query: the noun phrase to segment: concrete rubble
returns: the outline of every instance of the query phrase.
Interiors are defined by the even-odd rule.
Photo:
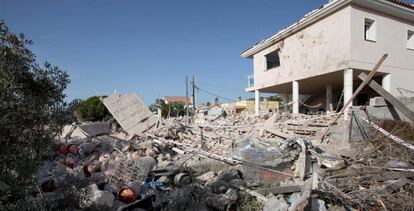
[[[117,93],[103,99],[103,103],[108,109],[117,121],[122,127],[122,128],[130,134],[140,134],[150,129],[154,126],[156,122],[156,118],[140,99],[136,94],[129,94],[122,96]]]
[[[260,116],[246,113],[230,115],[215,115],[213,119],[207,115],[199,115],[189,122],[184,118],[174,118],[158,120],[146,112],[136,95],[113,95],[103,101],[123,129],[110,126],[109,123],[88,123],[66,126],[56,141],[56,149],[52,160],[45,161],[39,170],[38,179],[42,192],[52,194],[69,174],[90,182],[91,192],[88,203],[107,206],[108,210],[186,210],[191,209],[214,210],[321,210],[382,209],[384,203],[388,208],[403,209],[412,209],[414,205],[412,198],[414,187],[411,180],[414,176],[412,151],[381,135],[368,124],[346,127],[349,123],[340,121],[334,126],[342,129],[331,129],[328,135],[321,141],[322,134],[336,114],[294,115],[283,113],[271,113]],[[366,131],[368,139],[361,135],[349,136],[353,133],[361,134],[361,127]],[[395,149],[402,150],[400,155],[392,154]],[[397,197],[408,199],[402,202]]]

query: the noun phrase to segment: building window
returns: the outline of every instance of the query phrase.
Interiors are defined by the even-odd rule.
[[[414,31],[408,30],[407,33],[407,48],[413,50],[414,50]]]
[[[375,21],[371,19],[365,18],[364,29],[364,36],[365,40],[372,41],[376,41],[376,25]]]
[[[266,62],[266,70],[278,67],[280,66],[280,63],[279,50],[275,50],[277,51],[274,51],[266,55],[265,54]]]

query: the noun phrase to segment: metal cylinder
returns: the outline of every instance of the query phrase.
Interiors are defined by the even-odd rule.
[[[179,186],[182,185],[187,185],[191,183],[192,181],[191,177],[186,173],[181,172],[176,175],[175,174],[174,180],[174,184]]]
[[[131,182],[133,183],[129,183],[128,185],[121,188],[118,193],[118,199],[123,202],[126,203],[131,203],[135,201],[137,199],[141,192],[142,191],[141,186],[139,183]]]
[[[60,144],[58,147],[58,149],[59,153],[64,155],[68,154],[68,146],[67,146],[64,144]]]
[[[78,146],[75,144],[72,144],[68,145],[68,150],[71,154],[76,155],[78,151]]]
[[[80,144],[78,147],[78,153],[81,155],[87,155],[91,153],[96,149],[97,145],[96,143],[92,142],[87,142]]]
[[[100,163],[97,163],[93,164],[87,165],[83,167],[83,170],[86,176],[91,176],[92,173],[99,172],[100,170]]]

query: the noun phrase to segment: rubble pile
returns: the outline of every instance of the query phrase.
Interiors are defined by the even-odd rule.
[[[214,159],[208,159],[201,155],[197,156],[180,149],[187,146],[176,146],[173,141],[166,140],[171,134],[154,138],[155,136],[134,137],[128,140],[123,140],[116,137],[120,134],[109,133],[92,137],[80,137],[75,134],[63,134],[57,142],[53,160],[45,161],[39,170],[38,180],[41,185],[41,189],[44,194],[52,194],[65,180],[70,175],[90,182],[91,195],[87,204],[105,205],[113,210],[126,210],[138,208],[151,209],[182,210],[191,207],[206,207],[216,210],[226,210],[235,205],[238,198],[236,186],[243,184],[242,175],[237,168],[229,168],[229,164],[224,164]],[[72,127],[82,128],[84,124]],[[72,128],[72,132],[78,130]]]
[[[56,140],[56,149],[52,160],[45,161],[39,170],[38,179],[43,195],[52,194],[69,175],[89,182],[91,191],[86,204],[95,204],[106,206],[108,210],[186,210],[190,209],[213,210],[297,210],[310,209],[315,210],[386,209],[414,209],[413,199],[414,187],[411,179],[414,175],[413,164],[413,151],[389,139],[366,125],[362,125],[367,136],[362,139],[350,140],[349,148],[345,150],[334,150],[337,144],[336,136],[332,131],[322,143],[320,137],[336,114],[324,114],[293,116],[289,114],[279,113],[257,116],[246,114],[223,115],[213,118],[202,115],[192,119],[182,118],[163,119],[147,127],[140,127],[141,134],[128,134],[114,122],[112,125],[106,122],[84,123],[67,126]],[[403,134],[414,134],[410,126],[405,125]],[[387,127],[388,131],[397,132],[392,128]],[[400,137],[412,139],[412,135]]]

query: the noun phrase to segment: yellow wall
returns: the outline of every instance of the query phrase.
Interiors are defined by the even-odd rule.
[[[226,110],[233,111],[236,107],[239,108],[244,108],[248,111],[254,112],[255,108],[255,105],[254,101],[237,101],[239,102],[231,103],[227,103],[221,104],[221,108],[225,109]],[[266,110],[266,107],[269,110],[278,109],[279,107],[279,101],[266,101],[268,102],[261,101],[260,104],[260,110],[262,111]]]

